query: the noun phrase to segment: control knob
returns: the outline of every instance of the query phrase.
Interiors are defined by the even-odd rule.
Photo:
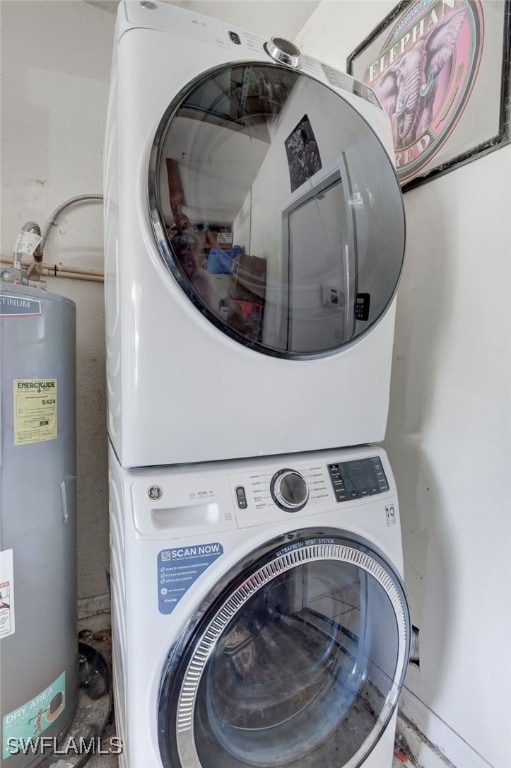
[[[300,68],[301,64],[300,58],[301,54],[300,50],[293,43],[286,39],[278,37],[272,37],[271,40],[264,44],[264,49],[268,55],[280,64],[286,65],[296,69]]]
[[[289,512],[295,512],[303,508],[308,500],[309,494],[306,482],[300,473],[292,469],[285,468],[280,470],[273,477],[271,481],[270,489],[272,497],[276,504],[282,509]]]

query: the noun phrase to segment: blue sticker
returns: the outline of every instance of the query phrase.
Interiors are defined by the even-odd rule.
[[[30,299],[18,296],[1,294],[0,297],[0,317],[5,317],[14,316],[18,317],[40,315],[41,313],[41,301]]]
[[[158,595],[159,611],[164,614],[170,614],[179,601],[193,584],[214,561],[224,553],[223,547],[219,542],[210,543],[162,550],[158,555],[157,561]]]
[[[4,716],[2,721],[3,733],[3,742],[2,759],[6,760],[10,757],[24,751],[26,755],[28,750],[33,752],[30,744],[37,743],[37,739],[57,718],[65,710],[65,671],[54,682],[32,699],[26,702],[13,711]]]

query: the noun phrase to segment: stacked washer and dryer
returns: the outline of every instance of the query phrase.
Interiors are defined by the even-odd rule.
[[[284,39],[267,40],[215,20],[162,3],[122,2],[118,12],[105,159],[106,295],[113,651],[116,721],[125,749],[120,765],[131,768],[320,768],[391,767],[396,707],[408,660],[411,624],[402,581],[402,547],[396,487],[387,456],[377,444],[384,437],[388,407],[396,291],[403,260],[405,231],[402,199],[392,163],[390,125],[371,91],[351,78],[303,55]]]

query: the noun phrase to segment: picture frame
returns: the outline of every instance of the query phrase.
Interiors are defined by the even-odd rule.
[[[511,139],[511,15],[511,0],[401,0],[347,58],[347,72],[372,88],[391,120],[397,174],[403,192],[450,172],[509,143]]]
[[[307,114],[304,115],[284,142],[285,146],[290,178],[290,182],[291,192],[295,191],[298,187],[302,185],[318,171],[322,168],[322,163],[314,132]]]

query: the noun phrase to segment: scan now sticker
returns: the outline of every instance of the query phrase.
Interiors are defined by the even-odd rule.
[[[157,565],[158,587],[158,601],[159,611],[164,614],[170,614],[187,591],[209,566],[224,553],[223,546],[216,542],[163,550],[158,554]]]

